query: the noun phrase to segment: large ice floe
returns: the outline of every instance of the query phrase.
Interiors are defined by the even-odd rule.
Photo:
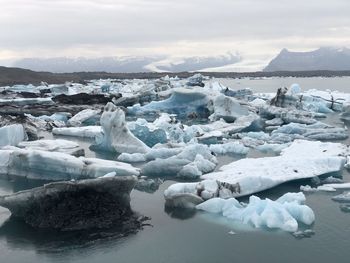
[[[290,232],[294,232],[298,230],[298,222],[302,223],[306,225],[311,225],[315,220],[315,215],[311,208],[305,205],[305,196],[301,193],[288,193],[274,201],[267,198],[263,200],[255,196],[250,196],[248,203],[240,203],[234,198],[226,199],[218,198],[214,198],[197,205],[196,209],[202,210],[207,212],[221,215],[233,221],[250,225],[256,228],[266,228],[279,229]]]
[[[116,172],[117,175],[125,176],[128,175],[139,175],[139,169],[134,167],[129,164],[113,161],[94,158],[76,157],[66,153],[58,152],[52,152],[40,150],[28,149],[21,149],[14,147],[7,147],[0,150],[0,175],[18,177],[22,177],[31,179],[54,180],[52,181],[63,180],[93,178],[99,177],[111,172]]]
[[[333,172],[338,172],[342,170],[346,161],[345,157],[349,152],[348,146],[338,143],[325,143],[314,141],[296,140],[288,147],[283,150],[280,156],[259,158],[247,158],[236,161],[221,167],[218,171],[202,175],[201,177],[204,181],[192,183],[178,183],[170,186],[165,192],[165,199],[169,205],[189,207],[194,205],[190,202],[195,200],[194,204],[211,198],[218,197],[227,198],[245,196],[271,188],[283,183],[293,180],[311,178]]]

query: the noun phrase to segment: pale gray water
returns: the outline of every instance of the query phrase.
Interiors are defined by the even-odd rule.
[[[296,240],[291,234],[279,231],[256,230],[248,227],[231,223],[225,219],[204,213],[193,213],[180,210],[165,211],[163,192],[173,181],[166,181],[154,194],[132,191],[132,206],[134,210],[153,218],[150,222],[154,227],[148,227],[136,234],[121,239],[99,240],[86,244],[86,240],[80,238],[33,230],[18,222],[4,223],[0,229],[0,262],[12,263],[23,262],[35,263],[40,262],[140,262],[151,263],[164,262],[168,263],[179,262],[219,262],[277,262],[350,262],[350,213],[344,213],[339,208],[339,204],[330,200],[335,193],[320,192],[307,195],[307,204],[314,210],[316,217],[316,222],[311,228],[317,233],[309,239]],[[296,82],[303,86],[310,81],[316,88],[325,89],[330,85],[342,88],[335,88],[346,92],[346,80],[350,83],[349,79],[343,78],[326,79],[324,85],[322,79],[265,80],[244,81],[251,87],[256,84],[257,91],[274,91],[284,81],[290,83]],[[288,191],[297,192],[301,184],[308,184],[310,180],[305,180],[282,185],[271,190],[258,194],[262,197],[276,198]],[[33,182],[12,182],[2,179],[0,183],[0,194],[9,193],[34,186]],[[79,141],[86,150],[88,156],[111,158],[116,157],[97,154],[88,150],[91,141]],[[8,211],[0,209],[0,221],[4,222],[8,216]],[[338,123],[337,115],[331,115],[326,122]],[[344,170],[343,175],[345,181],[350,181],[350,175]],[[226,157],[221,159],[221,164],[229,162],[232,158]],[[236,80],[227,80],[227,83],[235,83]],[[230,235],[231,230],[237,234]],[[270,86],[272,90],[266,88]]]
[[[302,90],[316,89],[321,90],[337,90],[343,92],[350,92],[350,77],[346,77],[326,78],[322,77],[304,78],[299,78],[290,77],[286,78],[271,78],[251,79],[247,78],[241,79],[214,79],[221,83],[233,89],[251,88],[255,92],[276,92],[278,88],[283,87],[288,87],[295,83],[299,84]]]

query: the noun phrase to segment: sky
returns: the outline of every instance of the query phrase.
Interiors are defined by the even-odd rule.
[[[283,47],[295,51],[308,51],[323,46],[350,47],[350,0],[344,0],[217,0],[83,0],[0,0],[0,65],[10,65],[14,60],[31,57],[49,58],[54,57],[93,57],[116,56],[144,56],[163,55],[171,57],[206,56],[218,56],[227,52],[238,53],[243,58],[242,65],[259,68],[267,64]]]

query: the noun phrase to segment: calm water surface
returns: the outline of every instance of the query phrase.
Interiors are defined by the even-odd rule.
[[[288,233],[277,231],[252,229],[248,226],[233,223],[223,218],[209,214],[180,210],[167,210],[164,206],[163,192],[173,181],[168,180],[164,182],[156,192],[148,193],[132,190],[132,206],[134,210],[152,218],[150,222],[153,226],[147,226],[141,231],[135,235],[117,239],[85,238],[84,233],[74,236],[35,230],[21,223],[7,220],[9,216],[9,211],[0,208],[0,262],[12,263],[23,262],[35,263],[40,262],[150,262],[154,263],[161,262],[171,263],[176,262],[279,262],[349,262],[350,256],[350,213],[345,213],[340,210],[339,204],[331,200],[332,196],[341,192],[333,193],[322,192],[307,194],[307,204],[315,211],[316,221],[312,228],[316,234],[310,238],[298,240]],[[297,82],[305,89],[313,88],[324,89],[337,89],[346,92],[350,78],[324,79],[320,78],[306,79],[288,79],[248,80],[224,80],[222,83],[233,88],[251,87],[258,92],[264,91],[271,92],[282,85],[288,85]],[[282,195],[286,192],[298,192],[301,184],[310,184],[310,180],[304,180],[281,185],[271,190],[259,193],[259,196],[274,199]],[[42,184],[28,181],[11,181],[0,179],[0,194],[5,194],[33,187]],[[112,159],[116,156],[99,154],[89,151],[90,140],[73,139],[81,144],[86,150],[87,156]],[[326,120],[330,123],[340,123],[335,114]],[[235,159],[230,157],[220,158],[220,164],[224,164]],[[346,170],[342,175],[345,181],[350,181],[350,176]],[[229,234],[230,230],[236,234]],[[257,156],[253,152],[252,157]]]

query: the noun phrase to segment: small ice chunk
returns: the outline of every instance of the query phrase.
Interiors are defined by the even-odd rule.
[[[127,153],[123,153],[119,155],[117,159],[120,161],[125,162],[131,163],[136,162],[145,162],[146,160],[145,155],[141,153],[135,153],[131,154]]]
[[[212,213],[220,214],[234,221],[238,221],[245,224],[249,224],[257,228],[267,227],[268,228],[278,228],[290,232],[294,232],[298,230],[298,222],[309,225],[313,223],[315,219],[314,212],[308,206],[304,205],[305,197],[302,193],[288,193],[275,201],[268,199],[262,200],[255,196],[250,196],[248,204],[243,204],[243,205],[233,198],[229,199],[213,198],[202,203],[196,206],[197,209]]]
[[[18,124],[14,124],[6,126],[0,128],[0,147],[8,145],[15,146],[19,143],[28,139],[27,135],[23,126],[24,125]]]

